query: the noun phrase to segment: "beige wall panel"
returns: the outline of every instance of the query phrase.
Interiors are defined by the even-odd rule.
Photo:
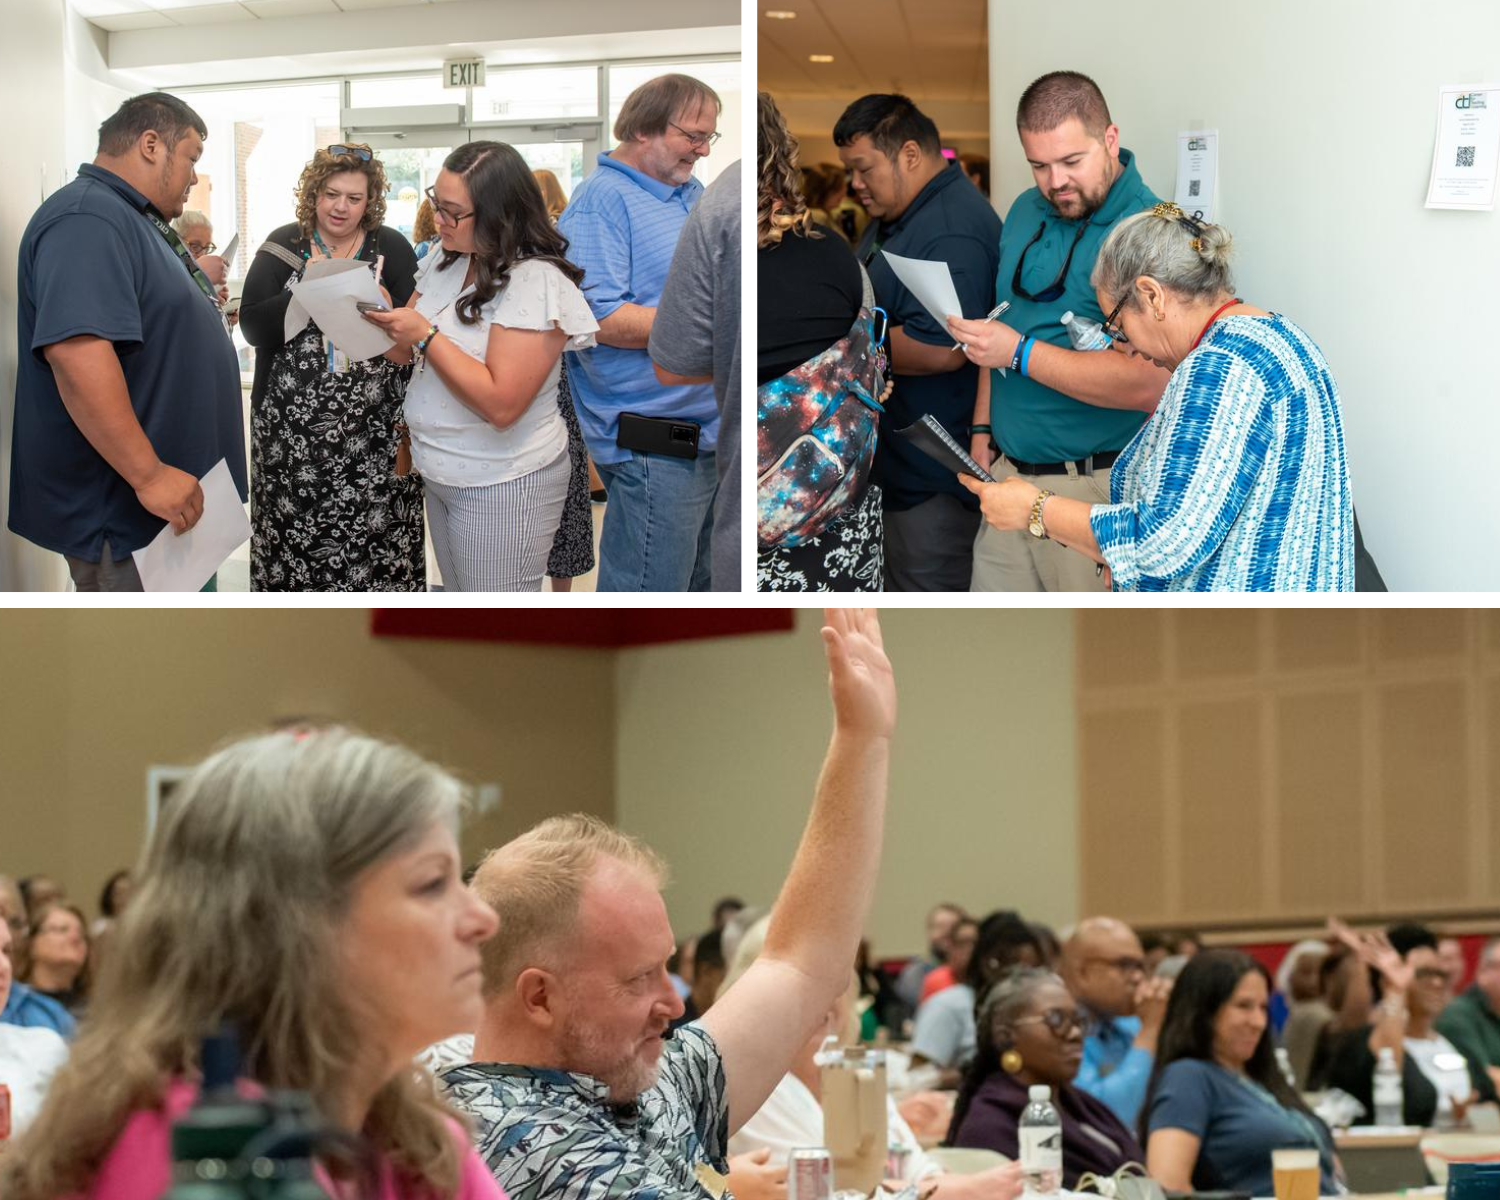
[[[1172,614],[1172,623],[1176,641],[1178,679],[1185,682],[1253,675],[1259,667],[1261,652],[1259,633],[1260,613],[1252,610],[1228,610],[1184,611]]]
[[[1467,735],[1467,689],[1461,684],[1434,682],[1384,686],[1379,692],[1379,746],[1372,748],[1379,758],[1381,777],[1379,796],[1382,825],[1381,898],[1386,906],[1410,906],[1414,911],[1464,903],[1467,888],[1465,847],[1469,830]]]
[[[1489,816],[1487,828],[1488,839],[1482,865],[1477,878],[1476,899],[1490,909],[1500,908],[1500,736],[1494,732],[1500,725],[1500,678],[1489,678],[1481,688],[1484,699],[1482,727],[1490,732],[1482,759],[1484,776],[1480,802]]]
[[[1302,671],[1317,668],[1358,666],[1362,656],[1362,614],[1356,611],[1342,610],[1312,610],[1288,609],[1271,613],[1272,637],[1272,666],[1279,671]]]
[[[613,816],[613,653],[600,651],[371,637],[366,610],[302,610],[243,612],[162,610],[7,613],[0,620],[0,659],[8,685],[0,694],[0,748],[7,794],[0,798],[0,871],[56,873],[91,911],[103,878],[136,858],[145,831],[147,767],[192,764],[223,739],[293,714],[347,720],[374,734],[398,738],[476,783],[500,783],[503,797],[498,813],[472,817],[462,841],[470,858],[551,813],[578,809]],[[12,829],[27,829],[24,841],[10,837]]]
[[[1181,907],[1199,919],[1231,919],[1244,913],[1265,910],[1262,765],[1259,700],[1184,705],[1178,720],[1182,834]]]
[[[1500,655],[1500,609],[1488,609],[1480,615],[1484,631],[1483,645],[1487,656],[1492,660]]]
[[[1270,910],[1285,915],[1313,918],[1334,911],[1369,911],[1372,899],[1363,891],[1364,824],[1362,742],[1363,698],[1358,691],[1342,691],[1278,697],[1274,702],[1275,794],[1279,833],[1272,853],[1276,856],[1279,885]]]
[[[1462,655],[1467,647],[1466,627],[1471,615],[1465,610],[1423,609],[1404,610],[1394,609],[1374,612],[1377,656],[1391,662],[1453,659]]]
[[[1077,627],[1080,679],[1085,688],[1116,686],[1151,686],[1165,681],[1165,634],[1168,615],[1165,611],[1117,611],[1091,610],[1078,613]]]
[[[1153,922],[1167,919],[1170,913],[1166,746],[1161,714],[1154,708],[1122,708],[1108,713],[1084,714],[1081,720],[1081,786],[1085,817],[1081,832],[1082,870],[1082,911],[1087,914],[1113,914],[1130,921]]]

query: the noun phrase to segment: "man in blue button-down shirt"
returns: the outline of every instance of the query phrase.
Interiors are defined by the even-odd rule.
[[[710,153],[722,105],[716,93],[701,81],[673,73],[650,80],[629,95],[614,126],[617,148],[599,156],[597,168],[579,187],[557,223],[569,242],[568,258],[586,272],[582,291],[600,325],[595,348],[569,354],[570,380],[584,438],[609,495],[601,537],[598,591],[707,591],[710,581],[710,538],[715,491],[718,414],[712,385],[664,386],[658,380],[646,348],[680,231],[704,188],[692,175],[696,161]],[[620,434],[620,415],[627,413],[699,426],[697,455],[689,459],[660,453]]]
[[[1115,918],[1097,917],[1081,921],[1064,946],[1062,973],[1068,987],[1090,1024],[1075,1085],[1108,1105],[1128,1128],[1135,1128],[1149,1078],[1170,986],[1169,980],[1146,977],[1144,957],[1139,938],[1129,926]]]

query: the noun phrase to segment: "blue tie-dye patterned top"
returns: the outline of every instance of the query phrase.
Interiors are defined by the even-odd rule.
[[[1338,391],[1322,353],[1301,329],[1281,315],[1265,317],[1233,316],[1219,319],[1173,373],[1157,409],[1116,460],[1111,479],[1111,504],[1093,507],[1090,523],[1117,590],[1351,591],[1354,585],[1353,517]]]
[[[606,1086],[592,1077],[559,1070],[474,1062],[444,1070],[439,1081],[448,1100],[474,1120],[476,1148],[512,1200],[711,1200],[695,1171],[699,1163],[727,1175],[728,1114],[722,1058],[713,1038],[697,1023],[677,1028],[663,1049],[657,1083],[628,1107],[609,1105]]]

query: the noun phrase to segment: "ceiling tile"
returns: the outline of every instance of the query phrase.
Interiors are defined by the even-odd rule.
[[[100,28],[110,32],[165,27],[173,27],[174,23],[162,13],[149,11],[123,13],[112,16],[103,16],[91,18],[91,23]]]
[[[334,0],[338,7],[345,11],[352,11],[377,8],[424,6],[428,0]]]
[[[225,4],[198,5],[161,11],[179,25],[193,25],[235,23],[255,20],[255,16],[239,3]]]
[[[332,0],[241,0],[243,6],[258,18],[264,19],[335,13],[340,11]]]
[[[103,16],[110,16],[147,11],[149,6],[142,0],[72,0],[71,7],[73,11],[86,19]]]

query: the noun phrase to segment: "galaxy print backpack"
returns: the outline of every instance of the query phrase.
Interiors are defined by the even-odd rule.
[[[758,388],[758,537],[760,550],[796,547],[814,538],[863,495],[870,478],[883,403],[890,391],[885,351],[885,313],[876,307],[869,279],[865,275],[863,305],[849,333],[813,359]]]

